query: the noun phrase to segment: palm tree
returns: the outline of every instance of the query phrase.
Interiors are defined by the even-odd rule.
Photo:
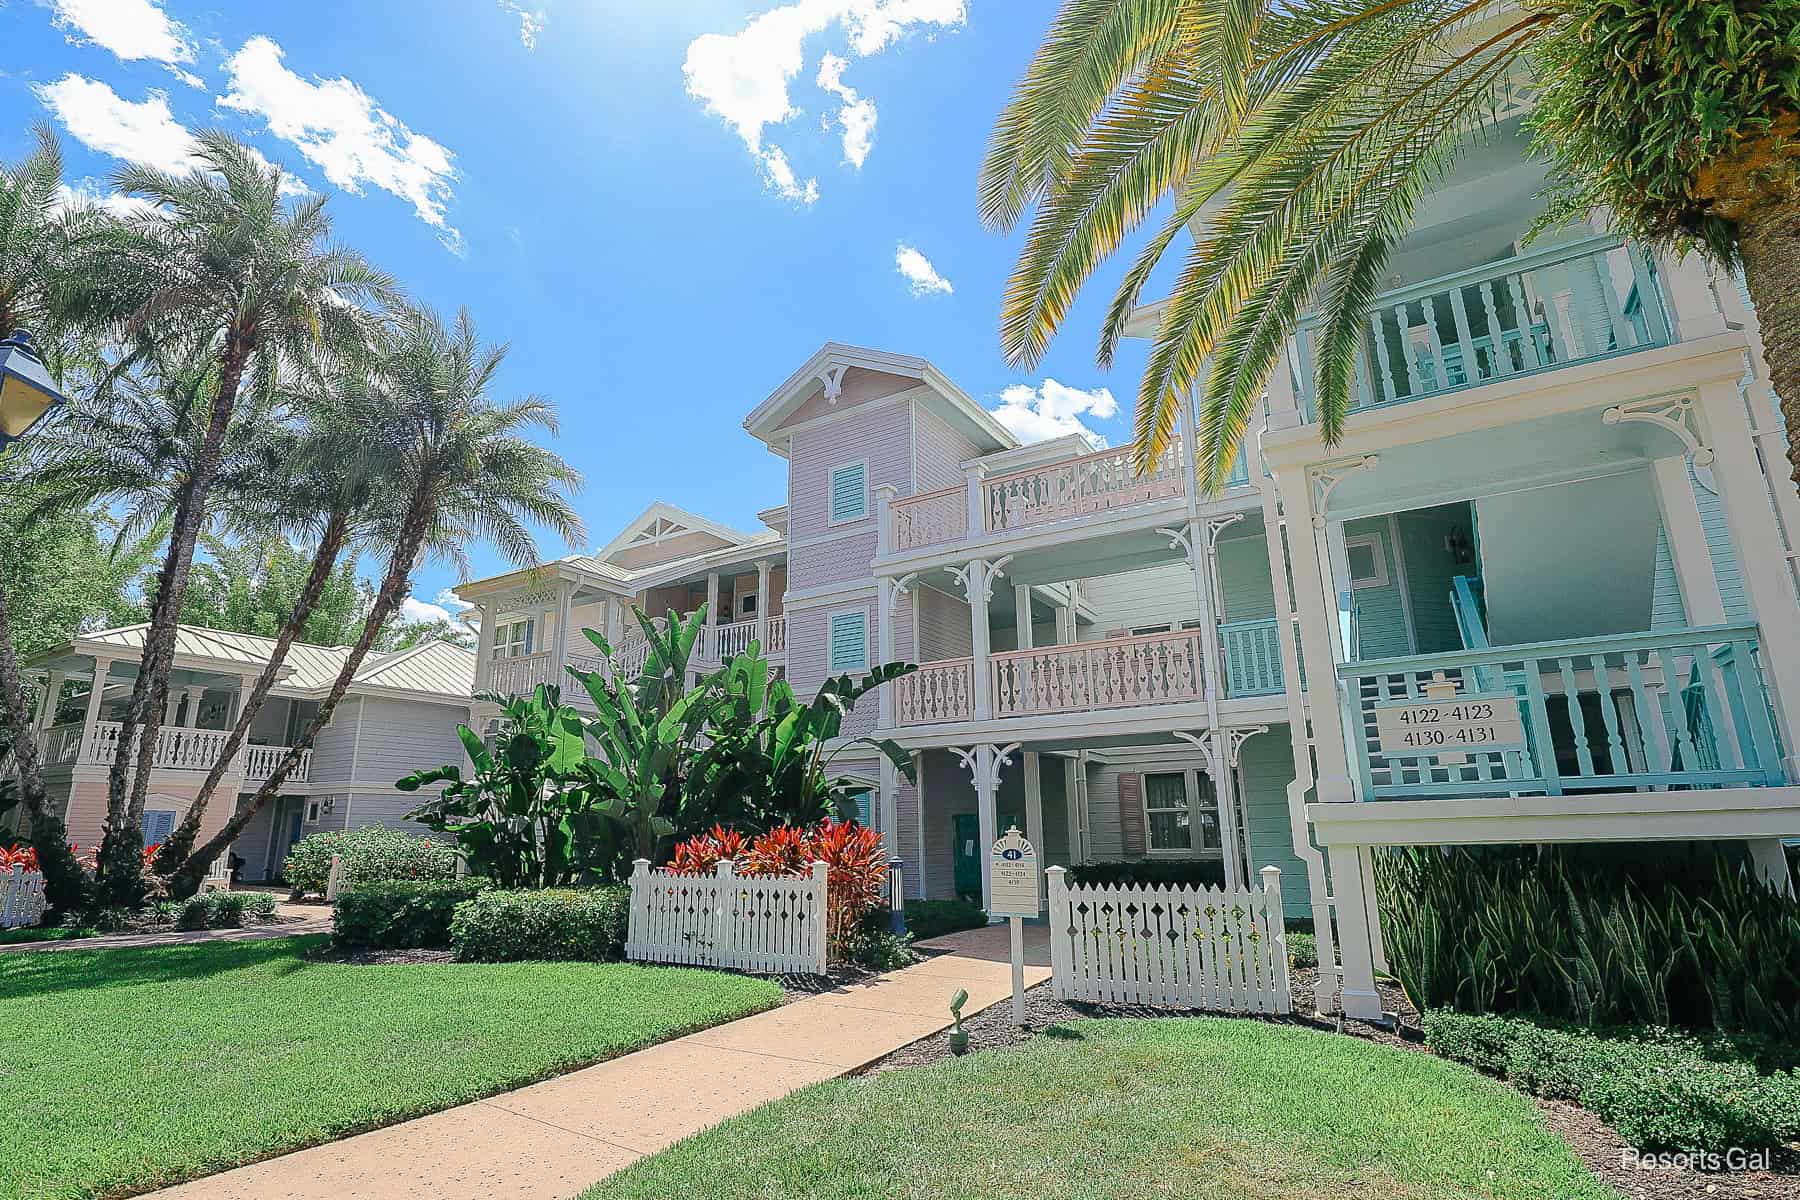
[[[363,628],[311,723],[251,799],[181,866],[169,884],[174,895],[196,890],[208,867],[275,795],[328,721],[382,630],[410,590],[412,573],[424,555],[440,557],[465,570],[464,546],[477,537],[496,545],[507,558],[522,566],[537,562],[537,547],[530,525],[542,526],[570,543],[583,537],[582,523],[569,500],[581,477],[558,456],[519,435],[535,428],[556,433],[555,411],[536,395],[498,404],[488,394],[507,351],[504,346],[483,346],[466,311],[451,329],[426,309],[409,309],[398,315],[390,335],[376,349],[366,391],[356,406],[369,419],[368,437],[379,440],[395,467],[384,477],[391,487],[380,506],[392,532],[386,568]]]
[[[291,612],[278,632],[267,662],[240,706],[238,717],[204,782],[179,825],[162,844],[152,868],[158,875],[171,876],[190,854],[210,801],[226,774],[283,667],[293,642],[300,640],[343,555],[365,541],[378,542],[391,533],[378,506],[391,472],[401,465],[389,454],[390,444],[380,437],[380,415],[371,410],[360,355],[344,356],[329,374],[336,384],[292,398],[306,414],[302,424],[280,431],[271,460],[280,465],[233,507],[231,526],[241,545],[252,546],[287,537],[313,542],[314,549]]]
[[[170,545],[157,584],[143,651],[109,779],[107,816],[99,867],[105,902],[132,905],[142,900],[141,816],[152,768],[186,579],[242,389],[248,384],[252,395],[272,396],[282,365],[303,366],[318,345],[349,345],[365,333],[369,321],[362,302],[388,300],[393,284],[356,254],[329,242],[330,225],[321,196],[286,205],[281,195],[282,171],[227,133],[198,134],[193,151],[201,165],[182,178],[139,164],[116,173],[114,187],[149,200],[154,208],[126,219],[132,242],[116,263],[118,292],[131,308],[124,330],[134,338],[199,345],[216,363],[216,380],[191,468],[177,487]]]
[[[67,341],[92,330],[91,249],[111,235],[113,226],[105,214],[85,204],[61,204],[62,158],[57,140],[47,127],[39,126],[34,151],[19,163],[0,166],[0,330],[35,324],[49,353],[51,369],[59,374]],[[30,820],[32,842],[42,866],[50,905],[59,910],[79,908],[86,900],[87,880],[69,848],[61,817],[49,808],[13,644],[5,578],[0,573],[0,709],[12,733],[13,755],[19,771],[20,799]],[[15,448],[0,458],[0,474],[21,457]]]
[[[1535,73],[1541,96],[1530,121],[1560,185],[1545,220],[1605,209],[1624,234],[1664,245],[1694,246],[1720,264],[1741,264],[1759,315],[1772,379],[1783,405],[1796,481],[1800,475],[1800,198],[1800,65],[1791,46],[1800,0],[1749,6],[1723,0],[1630,7],[1599,0],[1553,0],[1521,7],[1508,0],[1067,0],[993,133],[980,184],[981,215],[991,227],[1007,230],[1038,206],[1003,303],[1002,346],[1014,364],[1036,364],[1086,279],[1165,198],[1172,205],[1123,278],[1102,327],[1098,358],[1107,365],[1151,275],[1183,228],[1196,234],[1159,321],[1138,396],[1136,458],[1146,466],[1167,446],[1184,395],[1202,379],[1198,431],[1207,483],[1222,486],[1282,345],[1308,306],[1320,312],[1316,392],[1321,431],[1328,445],[1341,438],[1360,339],[1391,248],[1406,234],[1419,202],[1522,73]]]

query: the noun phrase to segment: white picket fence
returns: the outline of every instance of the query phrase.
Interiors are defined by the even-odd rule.
[[[1061,866],[1047,870],[1054,995],[1057,999],[1273,1014],[1292,1011],[1279,868],[1264,867],[1260,891],[1205,887],[1069,886]]]
[[[652,869],[648,859],[634,862],[626,953],[628,959],[728,968],[774,974],[826,972],[826,864],[816,861],[805,878],[757,878],[738,876],[730,862],[721,863],[712,876],[688,876]]]
[[[14,865],[8,874],[0,875],[0,930],[39,925],[46,906],[43,876],[36,872],[27,873],[22,866]]]

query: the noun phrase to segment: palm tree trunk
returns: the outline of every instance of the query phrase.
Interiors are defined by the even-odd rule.
[[[101,901],[108,906],[137,907],[144,899],[141,820],[166,701],[181,606],[199,532],[204,522],[207,496],[229,426],[242,373],[249,357],[249,343],[233,328],[223,349],[220,380],[203,442],[178,502],[176,518],[158,587],[136,681],[122,721],[108,788],[108,812],[98,865]],[[130,772],[133,744],[138,752],[135,775]]]
[[[412,570],[432,517],[433,503],[429,483],[414,493],[380,588],[358,638],[311,723],[258,790],[249,804],[237,811],[214,836],[193,852],[169,881],[171,894],[179,898],[197,891],[211,863],[232,844],[259,811],[273,799],[331,717],[388,619],[398,610],[410,586]]]
[[[177,828],[161,847],[152,868],[156,875],[171,876],[187,857],[193,847],[210,800],[235,759],[283,664],[293,642],[297,640],[323,593],[349,535],[348,514],[340,510],[331,514],[293,609],[278,636],[268,662],[242,704],[234,727],[202,786]]]
[[[1767,204],[1758,206],[1738,221],[1738,244],[1743,263],[1746,284],[1756,308],[1764,354],[1786,428],[1791,479],[1800,487],[1800,285],[1800,206]]]
[[[36,852],[50,907],[59,911],[79,911],[87,906],[89,882],[69,846],[64,822],[50,810],[42,779],[38,745],[23,694],[11,632],[5,581],[0,577],[0,699],[13,739],[13,756],[18,766],[21,800],[31,823],[31,843]]]

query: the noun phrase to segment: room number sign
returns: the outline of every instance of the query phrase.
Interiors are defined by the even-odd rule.
[[[1375,704],[1377,752],[1384,757],[1411,757],[1525,749],[1526,739],[1516,697],[1510,693],[1476,693],[1421,700],[1386,701]]]

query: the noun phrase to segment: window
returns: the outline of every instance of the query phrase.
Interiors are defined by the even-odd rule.
[[[830,619],[829,670],[834,674],[867,670],[867,612],[858,610],[833,614]]]
[[[176,814],[173,810],[161,809],[145,809],[142,814],[141,829],[145,846],[158,845],[167,840],[173,832]]]
[[[739,599],[739,606],[740,616],[747,618],[754,617],[758,610],[758,596],[754,593],[744,594]]]
[[[533,646],[534,619],[525,619],[497,626],[492,656],[497,659],[521,657],[531,654]]]
[[[1211,778],[1198,770],[1150,774],[1144,776],[1143,799],[1145,808],[1149,851],[1181,853],[1218,850],[1222,844],[1216,795]]]
[[[1130,630],[1132,636],[1146,636],[1170,632],[1172,626],[1166,623],[1134,627]]]
[[[838,467],[832,471],[830,477],[830,522],[834,524],[862,519],[867,516],[866,463],[856,463]]]
[[[865,827],[872,827],[872,790],[867,788],[844,793],[840,806],[840,815],[853,819]]]
[[[319,800],[313,799],[307,802],[304,820],[306,824],[315,824],[319,822],[321,815],[321,805]]]
[[[1345,544],[1351,584],[1354,589],[1386,586],[1388,582],[1387,560],[1382,542],[1374,535],[1347,538]]]

